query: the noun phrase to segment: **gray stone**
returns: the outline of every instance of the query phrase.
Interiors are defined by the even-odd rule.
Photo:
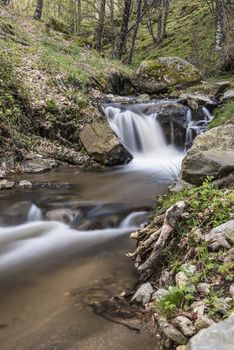
[[[195,328],[191,320],[186,317],[182,316],[178,316],[174,319],[173,320],[173,324],[177,326],[184,335],[190,337],[194,335],[196,331],[195,332]]]
[[[234,171],[234,125],[226,125],[224,126],[216,127],[197,137],[193,145],[184,158],[182,166],[182,178],[189,183],[200,185],[207,176],[222,177],[226,176]]]
[[[186,338],[181,331],[179,331],[176,327],[169,323],[168,323],[166,319],[162,318],[161,317],[158,321],[160,327],[163,332],[166,336],[172,340],[177,344],[183,345],[187,343],[187,339]]]
[[[179,99],[179,103],[180,102],[185,104],[193,110],[197,110],[200,107],[216,107],[218,103],[215,99],[211,99],[209,96],[200,94],[182,94]]]
[[[127,161],[132,159],[132,157],[120,142],[113,132],[105,119],[100,118],[89,125],[86,125],[79,135],[82,143],[89,155],[93,157],[97,161],[105,165],[114,165],[126,163]]]
[[[196,332],[200,331],[202,329],[207,328],[216,323],[206,315],[204,315],[199,317],[198,318],[195,323],[195,326]]]
[[[176,283],[177,286],[181,287],[187,285],[189,280],[187,276],[184,272],[181,272],[177,273],[175,277]]]
[[[200,72],[192,65],[186,61],[181,59],[177,57],[161,57],[156,60],[146,61],[141,63],[132,80],[134,86],[140,91],[144,93],[151,94],[156,94],[168,91],[171,87],[183,88],[194,84],[201,81],[202,77]]]
[[[160,289],[159,289],[155,292],[154,292],[152,296],[152,300],[157,301],[157,302],[165,298],[165,297],[168,293],[168,290],[162,288]]]
[[[132,301],[136,301],[142,303],[144,305],[148,304],[154,291],[150,283],[145,283],[137,290],[132,299]]]
[[[207,329],[201,330],[198,334],[191,338],[185,350],[234,350],[234,314],[227,319],[217,324],[213,325]]]
[[[0,190],[8,189],[12,189],[14,186],[14,182],[10,181],[6,180],[8,179],[2,179],[4,180],[0,180]]]
[[[234,220],[231,220],[211,230],[209,234],[205,235],[205,240],[207,243],[208,247],[209,247],[213,250],[218,250],[221,248],[225,248],[229,249],[233,247],[234,243]]]
[[[221,100],[226,101],[234,99],[234,90],[229,90],[225,92],[223,96],[223,99]]]
[[[32,183],[26,180],[23,180],[19,182],[19,187],[22,188],[32,188]]]
[[[210,94],[216,97],[216,98],[220,98],[224,92],[230,88],[230,82],[228,81],[220,81],[222,82],[217,82],[210,90]]]
[[[201,305],[199,306],[198,306],[193,309],[193,311],[197,316],[199,318],[203,316],[205,311],[205,305]]]
[[[53,221],[58,221],[63,222],[68,224],[72,223],[75,219],[80,213],[80,211],[67,208],[63,208],[59,209],[56,209],[48,211],[45,215],[46,219]]]
[[[22,172],[27,173],[43,173],[51,170],[56,167],[57,164],[55,160],[50,158],[44,159],[40,157],[35,157],[35,158],[27,160],[24,160],[20,165]]]
[[[207,283],[199,283],[197,286],[197,288],[198,292],[204,295],[208,295],[210,291],[211,285]]]
[[[190,263],[186,263],[182,265],[181,268],[184,273],[189,275],[193,275],[197,270],[197,269],[196,265],[188,264]]]

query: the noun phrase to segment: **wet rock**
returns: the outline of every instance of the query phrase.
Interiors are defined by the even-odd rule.
[[[132,80],[135,87],[140,91],[144,93],[151,94],[155,94],[167,92],[171,87],[183,88],[194,84],[201,81],[201,73],[192,65],[186,61],[181,59],[177,57],[161,57],[156,60],[145,61],[141,63]]]
[[[229,90],[225,92],[223,96],[222,101],[226,101],[224,102],[231,100],[233,100],[234,98],[234,90]]]
[[[210,291],[211,285],[207,283],[199,283],[197,286],[197,288],[198,292],[204,295],[208,295]]]
[[[57,164],[55,160],[49,158],[45,159],[39,156],[28,160],[24,160],[24,161],[20,163],[20,167],[23,173],[43,173],[51,170],[56,167]]]
[[[212,249],[213,250],[219,250],[220,248],[224,248],[231,249],[234,244],[234,220],[231,220],[211,230],[209,234],[205,235],[205,240],[207,243],[208,247]]]
[[[152,300],[159,302],[160,301],[165,298],[168,293],[168,290],[162,288],[160,289],[159,289],[155,292],[154,292],[152,296]]]
[[[180,97],[178,102],[182,103],[186,105],[193,110],[196,110],[200,108],[198,107],[204,107],[213,108],[217,106],[218,105],[218,101],[206,95],[196,94],[182,94]]]
[[[23,180],[19,182],[19,187],[22,188],[32,188],[32,183],[26,180]]]
[[[182,166],[182,179],[190,183],[200,185],[208,175],[221,178],[226,176],[234,171],[234,125],[226,125],[224,126],[216,127],[197,137],[193,145],[184,158]]]
[[[181,331],[180,331],[174,326],[172,324],[168,323],[166,319],[162,318],[161,317],[158,321],[160,327],[162,331],[166,336],[172,340],[177,344],[183,345],[186,344],[187,340],[185,336],[183,335]]]
[[[82,143],[89,155],[90,155],[97,161],[105,165],[113,165],[122,164],[127,162],[132,159],[132,157],[119,141],[111,129],[106,120],[99,118],[101,119],[94,121],[91,125],[86,125],[79,135]]]
[[[73,222],[80,213],[80,211],[78,211],[66,208],[61,208],[63,209],[57,209],[48,211],[45,215],[45,216],[47,220],[65,222],[63,223],[69,224]]]
[[[145,283],[137,290],[132,299],[132,301],[136,301],[143,304],[144,305],[148,304],[150,300],[154,290],[153,289],[150,283]]]
[[[184,272],[181,272],[177,273],[175,277],[176,283],[177,286],[181,287],[187,285],[189,280],[187,276]]]
[[[198,318],[195,323],[195,326],[196,332],[200,331],[202,329],[207,328],[216,323],[206,315],[204,315],[199,317]]]
[[[6,179],[2,179],[4,180],[0,180],[0,190],[11,189],[13,188],[15,184],[13,183],[15,182],[9,181]]]
[[[157,119],[159,122],[164,132],[166,139],[168,143],[173,143],[179,146],[184,145],[187,125],[187,120],[186,116],[188,111],[187,107],[179,103],[176,103],[172,101],[163,101],[155,104],[150,104],[145,108],[144,113],[148,115],[155,114],[157,115]]]
[[[185,350],[229,350],[233,349],[234,329],[234,314],[227,319],[217,324],[213,325],[207,329],[201,330],[198,334],[191,338]]]
[[[194,335],[196,331],[194,326],[193,325],[192,321],[186,317],[182,316],[178,316],[174,319],[173,320],[173,324],[179,328],[182,333],[186,336],[190,337]]]

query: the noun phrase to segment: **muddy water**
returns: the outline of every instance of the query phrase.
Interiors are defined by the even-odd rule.
[[[132,249],[135,244],[128,239],[128,233],[146,219],[145,215],[139,217],[138,213],[146,212],[151,206],[156,195],[164,193],[168,185],[168,174],[164,171],[149,170],[145,171],[121,168],[103,172],[81,172],[76,168],[61,168],[47,174],[23,176],[33,183],[33,189],[0,193],[0,346],[0,350],[32,350],[73,349],[86,350],[98,349],[103,350],[111,348],[116,349],[157,349],[156,341],[143,331],[138,334],[120,325],[109,322],[92,313],[88,306],[90,302],[101,300],[134,285],[136,278],[133,268],[124,254]],[[75,211],[76,219],[69,225],[54,221],[50,222],[45,220],[47,212],[63,208]],[[30,222],[29,212],[34,204],[37,216],[40,212],[40,221]],[[136,214],[129,218],[131,212]]]

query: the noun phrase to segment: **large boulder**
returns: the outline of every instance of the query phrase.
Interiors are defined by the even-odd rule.
[[[166,139],[168,143],[173,143],[179,146],[183,146],[185,142],[186,133],[187,125],[187,117],[188,107],[176,102],[170,101],[164,101],[154,104],[147,104],[143,113],[150,115],[155,113],[160,124],[164,132]]]
[[[193,146],[184,158],[182,166],[182,178],[186,181],[193,184],[201,184],[207,176],[213,176],[216,178],[221,178],[226,176],[234,171],[234,125],[226,125],[224,126],[216,127],[197,137]]]
[[[230,350],[234,348],[234,342],[233,344],[234,336],[234,313],[229,318],[217,324],[213,325],[206,329],[202,330],[196,335],[191,339],[186,347],[186,350]]]
[[[96,161],[101,163],[105,165],[116,165],[125,163],[132,159],[132,157],[119,141],[111,129],[106,120],[100,118],[91,124],[86,125],[79,135],[80,139],[82,143],[89,155],[93,157]]]
[[[202,77],[200,71],[191,64],[186,61],[181,59],[177,57],[161,57],[155,60],[151,60],[142,62],[139,67],[132,80],[135,87],[140,91],[149,94],[155,94],[168,92],[171,88],[184,88],[192,85],[201,81]]]

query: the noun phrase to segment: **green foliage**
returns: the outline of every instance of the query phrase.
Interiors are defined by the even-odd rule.
[[[178,201],[186,200],[190,215],[186,221],[188,226],[187,225],[186,229],[190,228],[191,229],[195,227],[214,227],[219,225],[229,220],[231,216],[233,209],[234,201],[234,197],[233,192],[226,193],[225,196],[223,191],[213,186],[212,183],[213,177],[208,177],[200,187],[186,188],[182,191],[178,193],[173,194],[166,197],[162,197],[158,207],[164,211],[166,210]]]
[[[215,117],[209,125],[209,129],[225,124],[231,123],[232,125],[234,122],[234,101],[230,101],[226,103],[220,108],[216,109],[215,113]]]
[[[160,312],[164,315],[168,317],[170,317],[178,310],[183,309],[188,305],[194,300],[194,288],[189,287],[185,285],[180,287],[174,286],[172,286],[168,288],[168,293],[164,298],[159,301],[155,303],[155,307],[160,310]]]

